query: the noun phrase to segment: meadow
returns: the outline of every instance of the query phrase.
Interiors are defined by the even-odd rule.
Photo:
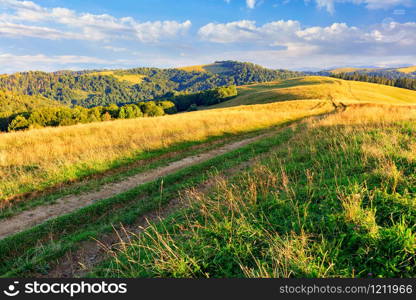
[[[85,176],[108,170],[116,163],[125,160],[130,161],[143,152],[161,149],[165,149],[182,142],[203,141],[213,136],[219,136],[227,134],[235,134],[262,129],[307,116],[329,111],[334,108],[330,103],[321,101],[295,101],[288,103],[279,103],[255,106],[244,106],[232,108],[182,114],[160,117],[125,120],[117,120],[108,122],[87,124],[55,128],[47,128],[4,134],[0,135],[0,190],[1,206],[5,205],[11,197],[24,193],[41,190],[63,182],[79,179]]]
[[[306,121],[297,125],[297,133],[289,140],[259,159],[253,167],[231,178],[217,176],[213,188],[204,191],[193,188],[182,194],[183,208],[164,220],[154,222],[141,234],[131,234],[129,239],[120,241],[117,247],[106,251],[111,258],[94,271],[90,276],[117,277],[330,277],[416,277],[416,212],[415,208],[416,164],[416,109],[396,106],[357,104],[325,118]]]
[[[161,167],[214,151],[213,156],[194,164],[185,165],[128,189],[123,189],[38,223],[4,235],[0,240],[0,277],[31,276],[159,277],[416,277],[416,212],[415,208],[416,126],[416,92],[387,86],[322,77],[307,77],[238,87],[240,95],[223,103],[195,111],[160,117],[119,120],[0,134],[0,221],[7,227],[9,220],[16,220],[64,201],[69,207],[78,197],[115,183],[119,185],[136,174],[145,175]],[[251,140],[255,140],[218,152],[219,147]],[[21,202],[22,195],[31,194],[35,195]]]
[[[99,72],[94,72],[86,74],[86,76],[112,76],[119,80],[120,81],[125,81],[130,84],[133,85],[140,84],[146,76],[145,75],[137,74],[131,74],[119,72],[109,71],[101,71]]]
[[[239,87],[239,96],[229,101],[212,106],[209,108],[219,108],[230,107],[238,105],[246,105],[284,101],[289,101],[305,99],[316,100],[323,100],[346,103],[374,103],[399,105],[412,104],[416,104],[416,91],[409,90],[383,85],[363,82],[349,81],[334,78],[315,76],[310,76],[280,81],[256,84]]]

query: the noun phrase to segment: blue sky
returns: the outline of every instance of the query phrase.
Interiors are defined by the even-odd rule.
[[[416,65],[416,0],[175,0],[70,0],[36,0],[32,1],[0,0],[0,73],[30,70],[42,70],[49,71],[65,69],[123,68],[142,66],[173,67],[206,63],[228,59],[254,62],[272,68],[285,68],[297,70],[312,70],[346,66],[375,66],[388,67]]]

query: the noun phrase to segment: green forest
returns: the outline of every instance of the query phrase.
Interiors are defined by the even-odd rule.
[[[82,123],[87,123],[114,120],[115,119],[126,119],[144,117],[151,117],[162,116],[166,114],[173,114],[179,111],[195,110],[199,105],[211,105],[225,101],[237,95],[237,91],[236,86],[221,87],[197,93],[170,95],[169,100],[153,101],[144,101],[132,104],[127,104],[120,106],[113,104],[106,106],[96,106],[91,108],[87,108],[79,106],[71,107],[61,105],[59,106],[55,105],[36,107],[12,114],[9,113],[0,118],[0,129],[3,131],[12,131],[39,128],[47,126],[64,126]]]

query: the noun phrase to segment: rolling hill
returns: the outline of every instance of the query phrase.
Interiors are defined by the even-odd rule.
[[[308,99],[311,100],[324,99],[336,102],[351,103],[364,102],[369,103],[392,104],[399,105],[412,104],[416,104],[416,91],[370,83],[349,81],[333,78],[314,76],[307,76],[288,80],[240,86],[238,90],[239,95],[233,99],[208,108],[217,108],[264,103],[270,103],[279,101],[302,100]]]

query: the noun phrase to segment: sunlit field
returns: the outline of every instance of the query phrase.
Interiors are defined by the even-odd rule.
[[[357,103],[362,102],[369,103],[392,104],[416,104],[416,91],[409,90],[383,85],[363,82],[349,81],[333,78],[325,77],[312,76],[288,80],[265,83],[243,86],[239,88],[239,96],[229,101],[213,106],[213,108],[225,107],[229,107],[237,105],[246,105],[264,103],[269,103],[279,101],[300,100],[309,99],[314,100],[318,99],[346,103]]]
[[[225,134],[236,134],[265,128],[312,115],[327,112],[333,109],[331,103],[323,101],[295,101],[288,103],[280,103],[252,106],[244,106],[232,108],[188,113],[161,117],[113,121],[55,128],[47,128],[22,132],[0,134],[0,196],[4,204],[7,199],[17,194],[43,189],[64,181],[76,179],[86,173],[106,171],[115,161],[134,157],[142,152],[169,147],[177,143],[189,141],[200,141],[212,136],[219,136]]]
[[[135,74],[130,74],[117,72],[111,71],[102,71],[98,72],[95,72],[86,74],[86,76],[112,76],[116,78],[121,81],[125,81],[132,85],[139,84],[142,82],[145,75]]]
[[[415,205],[416,129],[416,109],[407,107],[372,105],[355,105],[321,120],[309,120],[299,125],[300,131],[289,141],[263,158],[247,171],[233,178],[218,177],[211,191],[189,190],[183,197],[183,202],[188,208],[159,223],[152,224],[145,232],[121,243],[117,249],[108,252],[112,259],[101,266],[93,275],[121,277],[310,277],[416,277],[416,209]]]

